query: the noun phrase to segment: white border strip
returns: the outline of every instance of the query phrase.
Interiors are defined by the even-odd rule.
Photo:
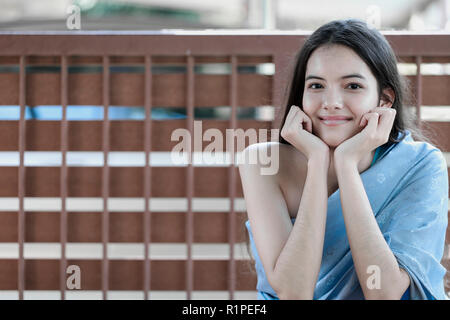
[[[149,257],[153,260],[187,260],[187,251],[188,247],[186,243],[149,243]],[[230,246],[226,243],[194,243],[192,246],[192,260],[230,260]],[[144,243],[107,243],[107,258],[121,260],[144,260]],[[102,243],[66,243],[66,259],[72,259],[97,260],[103,258]],[[61,243],[24,243],[24,259],[61,259]],[[19,243],[0,243],[0,259],[19,259]],[[245,242],[234,244],[234,258],[237,260],[250,260]]]
[[[110,152],[108,155],[108,167],[143,167],[145,164],[145,152]],[[61,166],[62,158],[61,152],[38,152],[26,151],[24,161],[25,166],[42,167],[57,167]],[[67,152],[67,166],[72,167],[103,167],[103,152]],[[195,152],[193,155],[193,166],[200,167],[229,167],[231,164],[229,153],[219,152],[214,156],[208,153],[203,153]],[[171,152],[151,152],[150,157],[150,165],[153,167],[184,167],[188,166],[187,155],[184,159],[182,164],[172,161]],[[19,152],[0,152],[0,166],[19,166]],[[450,152],[443,152],[447,161],[447,166],[450,166]],[[242,153],[237,153],[235,159],[236,165]],[[437,121],[442,121],[442,119],[434,119]]]
[[[189,162],[187,153],[169,152],[149,152],[149,164],[153,167],[186,167]],[[227,167],[231,165],[231,154],[228,152],[218,152],[214,153],[206,152],[193,152],[192,159],[193,166],[204,167]],[[35,151],[26,151],[24,154],[24,165],[36,167],[43,166],[56,166],[58,167],[62,165],[62,153],[58,151],[53,152]],[[145,166],[145,152],[109,152],[107,162],[109,167],[141,167]],[[104,164],[103,152],[78,152],[70,151],[66,153],[66,162],[67,166],[80,167],[86,166],[91,167],[102,167]],[[8,152],[0,152],[0,166],[19,166],[20,162],[19,156],[19,152],[14,151]],[[235,153],[235,164],[237,164],[242,152]]]
[[[421,106],[420,110],[421,114],[421,120],[429,121],[431,122],[435,121],[442,122],[450,122],[450,106]]]
[[[188,198],[152,198],[149,201],[149,207],[151,211],[158,212],[186,212],[188,209]],[[230,211],[230,198],[192,198],[192,208],[194,212],[217,212]],[[145,202],[144,198],[107,198],[108,212],[143,212],[145,208]],[[89,212],[94,211],[103,212],[103,198],[92,198],[78,197],[76,198],[66,198],[66,207],[67,211],[78,212]],[[61,198],[27,197],[24,200],[24,209],[27,211],[48,211],[61,212]],[[0,197],[0,211],[19,211],[19,198],[15,197]],[[246,212],[245,198],[235,198],[235,212]]]

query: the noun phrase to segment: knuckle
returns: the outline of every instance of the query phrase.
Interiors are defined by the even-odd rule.
[[[287,128],[286,128],[282,130],[281,135],[284,139],[288,139],[291,135],[292,133],[290,132],[292,131]]]

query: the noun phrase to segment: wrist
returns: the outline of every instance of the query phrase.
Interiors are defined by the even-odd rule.
[[[308,158],[308,168],[311,169],[312,167],[316,167],[323,168],[327,170],[329,169],[330,163],[330,156],[329,152],[326,152],[322,153],[317,153],[313,155]]]
[[[357,161],[356,161],[351,158],[345,158],[335,155],[333,158],[333,162],[336,173],[341,172],[339,171],[347,170],[358,169],[358,165]]]

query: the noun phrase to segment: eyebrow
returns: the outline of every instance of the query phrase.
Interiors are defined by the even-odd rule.
[[[357,77],[355,78],[360,78],[366,80],[362,75],[355,73],[357,74],[352,74],[346,75],[342,77],[341,78],[341,79],[352,78]],[[318,76],[312,75],[308,75],[310,76],[306,77],[305,82],[310,79],[314,79],[325,80],[324,78]]]

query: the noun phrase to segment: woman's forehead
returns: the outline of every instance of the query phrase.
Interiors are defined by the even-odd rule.
[[[321,77],[326,76],[332,78],[340,78],[343,76],[350,74],[360,74],[365,77],[370,77],[371,73],[370,69],[360,56],[351,49],[342,45],[334,45],[322,46],[316,49],[311,55],[308,61],[306,71],[306,77],[309,74]]]

